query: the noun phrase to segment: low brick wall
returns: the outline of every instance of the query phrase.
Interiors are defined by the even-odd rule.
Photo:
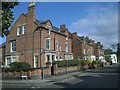
[[[50,64],[48,65],[46,66],[48,67],[40,68],[34,68],[26,70],[16,70],[12,71],[14,70],[9,71],[11,70],[4,72],[3,73],[4,78],[9,79],[20,79],[21,76],[28,76],[30,80],[31,79],[41,79],[42,78],[42,74],[44,70],[44,76],[49,76],[63,73],[75,71],[82,69],[81,68],[80,64],[79,66],[62,67],[58,67],[57,64],[54,64],[52,67],[51,64]],[[83,67],[87,69],[90,67],[87,65],[86,65]]]
[[[24,70],[7,70],[3,72],[2,73],[2,78],[5,79],[21,79],[21,76],[26,76],[30,79],[41,79],[42,77],[42,68],[30,68],[32,69]],[[49,67],[45,67],[44,70],[44,75],[46,76],[50,76],[51,74],[51,64]]]
[[[14,70],[9,70],[8,72],[8,70],[4,72],[3,73],[2,75],[4,79],[21,79],[21,76],[27,76],[30,78],[28,79],[41,78],[41,68],[38,69],[34,69],[26,70],[16,70],[12,71]]]
[[[66,67],[57,67],[57,65],[53,67],[54,69],[54,75],[62,73],[69,72],[73,71],[80,70],[80,66],[76,66]]]

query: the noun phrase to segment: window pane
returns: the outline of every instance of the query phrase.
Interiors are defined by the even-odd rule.
[[[34,56],[34,68],[38,67],[38,56]]]
[[[50,61],[50,55],[47,55],[47,61]]]
[[[16,62],[16,57],[12,57],[12,61],[15,62]]]
[[[86,50],[84,48],[84,54],[86,54]]]
[[[7,58],[7,64],[8,66],[11,62],[10,58]]]
[[[22,34],[25,34],[26,32],[26,25],[23,25],[23,30]]]
[[[18,27],[17,31],[18,29],[17,34],[18,35],[22,34],[22,26],[18,26]]]
[[[55,59],[55,55],[52,55],[52,61],[56,60]]]
[[[11,51],[16,51],[16,41],[11,41]]]
[[[50,39],[46,39],[46,48],[49,49],[50,49]]]
[[[68,52],[68,42],[66,42],[66,52]]]

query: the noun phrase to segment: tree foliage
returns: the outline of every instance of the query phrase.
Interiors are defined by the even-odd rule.
[[[18,2],[2,2],[2,24],[0,24],[0,29],[2,26],[2,35],[1,36],[7,35],[9,31],[8,29],[11,25],[14,19],[14,15],[12,14],[14,14],[12,10],[17,4],[18,6]],[[0,19],[1,19],[1,18],[0,17]]]
[[[10,64],[10,69],[13,70],[24,70],[32,68],[31,67],[31,65],[25,62],[14,62]]]
[[[108,63],[109,62],[111,61],[111,56],[107,55],[106,54],[105,59]]]
[[[109,48],[104,50],[105,55],[108,55],[113,53],[113,50]]]

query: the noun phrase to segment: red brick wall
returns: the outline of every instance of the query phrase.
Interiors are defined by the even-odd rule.
[[[56,74],[68,72],[78,70],[80,70],[80,66],[72,66],[70,67],[59,67],[54,69],[54,74]]]
[[[6,53],[10,53],[10,40],[13,40],[19,38],[17,35],[16,37],[17,33],[17,26],[20,25],[27,23],[26,22],[26,16],[23,14],[21,14],[17,21],[16,20],[16,24],[15,22],[14,24],[10,30],[10,34],[6,37]],[[20,50],[18,48],[20,47],[18,45],[17,50]],[[23,43],[22,42],[22,44],[23,44]]]

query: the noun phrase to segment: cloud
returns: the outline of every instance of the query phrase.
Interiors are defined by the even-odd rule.
[[[118,41],[118,11],[116,6],[111,4],[107,4],[106,6],[99,6],[101,5],[97,6],[96,5],[92,7],[90,7],[85,9],[86,13],[86,15],[85,16],[80,18],[75,22],[72,23],[70,29],[78,32],[78,35],[82,36],[85,35],[89,36],[90,38],[95,40],[96,41],[100,41],[104,46],[104,48],[109,48],[112,44],[116,44]]]

